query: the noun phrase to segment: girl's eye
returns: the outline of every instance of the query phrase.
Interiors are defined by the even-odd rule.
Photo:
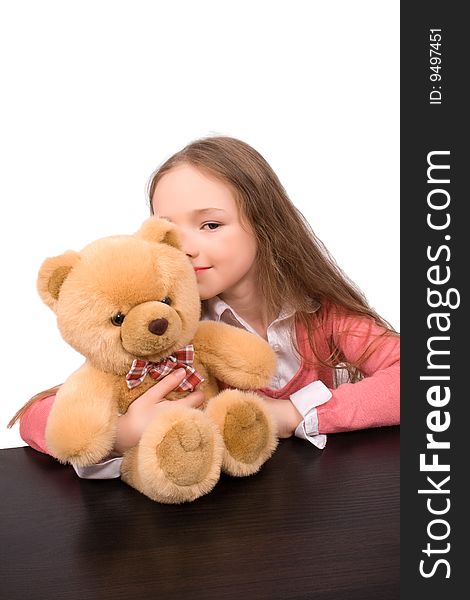
[[[171,299],[168,297],[166,297],[162,299],[161,302],[168,305],[171,305]]]
[[[119,312],[117,313],[111,317],[111,321],[113,325],[117,326],[121,326],[125,318],[125,316],[123,313]]]
[[[204,223],[202,227],[203,229],[206,228],[209,230],[214,230],[220,227],[220,223],[212,222],[206,222],[208,223]]]

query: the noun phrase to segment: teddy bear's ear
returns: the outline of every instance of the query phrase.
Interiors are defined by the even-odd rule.
[[[176,232],[175,226],[170,222],[168,220],[155,217],[151,217],[145,221],[137,232],[136,235],[141,238],[151,242],[168,244],[182,250],[180,241]]]
[[[48,258],[43,262],[40,268],[37,281],[37,287],[39,294],[44,302],[54,311],[59,295],[61,287],[67,277],[72,269],[80,260],[80,255],[76,252],[72,251],[68,251],[59,256]]]

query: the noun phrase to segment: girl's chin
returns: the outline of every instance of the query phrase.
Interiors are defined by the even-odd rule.
[[[217,294],[212,294],[211,292],[206,289],[204,289],[204,286],[198,286],[199,290],[199,293],[201,301],[208,300],[214,297]]]
[[[213,298],[223,292],[223,290],[213,289],[211,289],[207,286],[206,286],[199,284],[198,289],[201,301],[208,300]]]

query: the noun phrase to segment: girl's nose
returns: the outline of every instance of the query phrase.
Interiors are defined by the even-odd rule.
[[[189,258],[194,258],[198,256],[199,252],[195,239],[190,234],[182,232],[181,233],[181,229],[179,233],[182,245],[182,249]]]

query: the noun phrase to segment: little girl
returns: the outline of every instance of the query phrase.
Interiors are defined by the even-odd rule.
[[[151,177],[148,188],[151,213],[171,221],[177,226],[184,250],[194,266],[202,303],[202,318],[225,322],[258,334],[267,340],[278,356],[277,370],[269,387],[259,391],[271,409],[277,424],[279,437],[299,436],[321,449],[325,446],[327,433],[399,424],[399,336],[368,304],[363,295],[338,267],[290,200],[274,172],[261,155],[244,142],[228,137],[210,137],[195,141],[166,161]],[[184,371],[174,373],[160,381],[136,400],[119,420],[115,454],[98,465],[76,470],[80,476],[91,478],[118,477],[122,453],[137,442],[151,419],[172,404],[164,397],[183,380]],[[51,390],[38,395],[21,415],[20,432],[24,441],[38,450],[48,453],[44,437],[47,420],[54,398]],[[196,391],[178,402],[195,407],[203,403],[202,393]]]

